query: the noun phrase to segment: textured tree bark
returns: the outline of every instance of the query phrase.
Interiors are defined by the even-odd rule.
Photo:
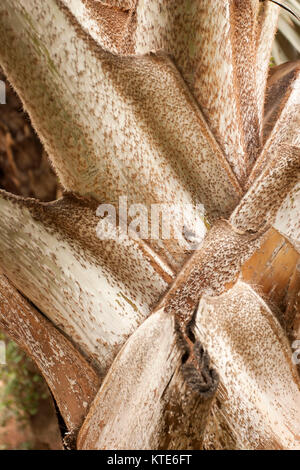
[[[226,423],[227,431],[222,431],[222,438],[238,449],[299,449],[300,411],[299,377],[292,361],[292,352],[280,325],[269,308],[260,297],[250,286],[239,281],[232,289],[218,297],[203,297],[200,301],[197,322],[199,329],[199,335],[220,375],[220,386],[217,393],[217,410],[214,410],[219,422],[219,434],[222,427],[222,423]],[[248,364],[247,372],[243,374],[238,372],[244,368]],[[266,401],[268,405],[268,412],[266,415]],[[250,430],[256,428],[255,434]]]
[[[269,154],[269,161],[264,161],[264,166],[260,174],[251,186],[246,194],[232,214],[230,219],[233,225],[242,230],[248,229],[253,231],[264,230],[268,225],[272,225],[290,241],[299,252],[300,243],[300,184],[299,180],[300,176],[300,161],[299,148],[295,147],[282,145],[277,147],[275,155]]]
[[[43,201],[55,200],[59,189],[57,179],[47,157],[46,153],[35,132],[31,126],[27,115],[21,111],[22,104],[13,89],[9,85],[0,67],[0,80],[5,84],[6,104],[1,105],[0,124],[0,187],[12,193],[28,197],[34,197]]]
[[[286,104],[286,100],[289,93],[289,89],[295,84],[295,80],[299,74],[300,65],[300,61],[293,62],[290,62],[271,69],[266,91],[265,113],[264,122],[264,142],[268,138],[284,105]]]
[[[162,300],[161,304],[165,307],[167,312],[175,313],[183,332],[191,321],[200,298],[205,292],[218,295],[222,293],[226,290],[226,286],[236,280],[238,276],[242,265],[257,250],[264,239],[264,233],[254,233],[242,232],[236,229],[226,221],[219,221],[210,231],[204,242],[200,247],[187,261],[185,265]]]
[[[228,161],[234,170],[240,182],[246,182],[247,167],[255,161],[260,147],[260,130],[261,132],[264,94],[257,99],[256,86],[258,78],[262,80],[258,87],[264,91],[269,61],[266,57],[270,51],[276,27],[268,26],[267,32],[263,18],[260,25],[265,35],[259,43],[264,45],[259,57],[256,56],[256,47],[258,4],[256,0],[246,2],[231,0],[215,2],[207,1],[198,2],[197,0],[164,2],[159,0],[153,0],[146,2],[137,2],[134,37],[136,54],[162,50],[166,51],[173,57],[182,75],[192,91]],[[256,60],[259,60],[260,77],[256,77]],[[225,121],[230,130],[224,126]],[[277,12],[276,6],[272,11]]]
[[[209,367],[209,359],[199,344],[194,342],[191,350],[175,327],[175,317],[161,309],[148,318],[143,324],[130,338],[118,355],[105,378],[78,436],[78,449],[201,449],[207,417],[218,383],[218,377],[215,371]]]
[[[172,279],[173,273],[141,240],[134,240],[125,234],[118,240],[100,240],[97,235],[97,227],[99,220],[96,214],[97,203],[69,195],[53,203],[40,203],[34,200],[21,198],[0,191],[1,229],[0,233],[1,245],[0,252],[1,268],[13,283],[57,326],[76,342],[87,357],[92,360],[101,375],[105,374],[119,348],[140,323],[144,320],[167,288]],[[131,273],[129,278],[128,271],[129,266]]]
[[[284,89],[264,130],[262,117],[268,54],[275,28],[276,12],[273,8],[271,25],[258,9],[258,0],[207,2],[120,1],[64,0],[2,0],[0,7],[0,41],[8,47],[0,47],[0,61],[24,103],[64,187],[70,191],[57,202],[45,204],[0,192],[0,266],[6,276],[53,324],[48,332],[48,322],[14,290],[19,316],[10,311],[12,334],[39,361],[47,355],[46,346],[62,344],[79,363],[76,374],[83,376],[81,365],[92,361],[103,380],[88,413],[80,391],[71,389],[64,398],[55,371],[42,363],[72,430],[85,417],[76,446],[81,449],[172,449],[181,448],[299,449],[299,382],[287,336],[294,338],[299,324],[299,96],[299,74],[297,68]],[[128,204],[139,203],[150,209],[152,204],[204,204],[212,228],[205,237],[205,221],[196,216],[198,248],[192,253],[184,241],[175,239],[143,241],[132,236],[120,219],[120,237],[102,240],[103,222],[96,213],[98,203],[118,203],[119,197],[127,195]],[[9,305],[4,287],[1,291],[2,322]],[[191,211],[187,212],[186,229],[192,231],[194,219]],[[59,371],[60,377],[73,359],[70,353]],[[23,320],[27,323],[22,337],[15,329]],[[95,390],[91,379],[88,405]],[[68,415],[68,407],[75,406],[74,417]],[[264,132],[268,135],[265,144],[260,140]],[[48,340],[37,337],[41,330]],[[171,214],[177,222],[176,207]],[[108,233],[114,234],[113,222]]]
[[[150,205],[155,203],[176,204],[186,207],[187,228],[193,232],[192,217],[188,215],[189,205],[203,204],[211,220],[229,215],[241,197],[241,187],[219,147],[195,101],[179,73],[166,55],[149,55],[123,58],[109,53],[102,49],[88,36],[61,2],[50,0],[41,3],[31,0],[22,5],[18,0],[1,3],[0,15],[1,26],[0,38],[8,44],[14,43],[14,49],[2,48],[0,52],[1,61],[6,73],[21,97],[65,188],[87,196],[94,196],[99,202],[117,203],[119,196],[127,195],[128,203],[144,203],[150,210]],[[153,245],[175,269],[179,269],[185,259],[183,253],[189,247],[184,240],[167,240],[165,250],[154,240]],[[205,225],[200,219],[197,226],[202,238]],[[80,101],[80,112],[76,109]]]
[[[8,281],[4,275],[0,273],[0,326],[36,363],[44,377],[56,401],[60,411],[69,430],[79,429],[99,386],[100,380],[98,375],[73,345],[20,294]]]
[[[277,151],[279,146],[282,144],[292,145],[298,147],[300,142],[299,130],[300,120],[300,95],[299,91],[300,87],[300,71],[297,67],[291,81],[286,88],[286,92],[280,101],[280,105],[276,111],[276,122],[273,122],[272,131],[268,133],[268,136],[262,151],[257,159],[255,164],[252,169],[247,184],[248,189],[255,180],[264,169],[270,159]],[[271,89],[270,99],[274,101],[278,104],[276,97],[272,93]],[[266,123],[267,129],[268,131],[268,123]]]
[[[285,146],[278,146],[276,151],[281,157],[276,159],[276,155],[270,158],[265,167],[248,191],[233,213],[230,220],[234,226],[241,230],[249,230],[256,231],[263,230],[266,226],[274,223],[284,201],[290,196],[297,193],[297,186],[300,176],[300,152],[297,147]],[[290,238],[298,239],[296,222],[294,226],[295,234]]]
[[[256,58],[255,54],[256,48],[256,20],[258,13],[258,2],[255,0],[250,0],[246,2],[243,0],[232,0],[230,5],[233,18],[232,22],[233,26],[233,47],[236,65],[236,78],[238,85],[237,93],[239,98],[242,126],[244,137],[244,142],[246,153],[246,158],[245,167],[248,173],[253,164],[256,160],[261,146],[259,128],[259,113],[256,88]]]
[[[270,59],[272,46],[277,27],[279,12],[279,7],[268,1],[265,2],[260,5],[260,12],[258,17],[257,36],[256,65],[256,87],[258,99],[259,118],[260,136],[261,141],[263,141],[263,125],[265,110],[265,100],[267,97],[266,88],[269,70]]]

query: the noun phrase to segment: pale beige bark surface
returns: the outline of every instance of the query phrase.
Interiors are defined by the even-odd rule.
[[[106,240],[102,241],[97,236],[96,229],[100,219],[95,215],[97,205],[76,197],[66,196],[54,203],[42,203],[29,199],[25,200],[2,191],[0,197],[1,229],[0,234],[1,244],[0,253],[2,270],[24,294],[60,328],[71,338],[73,338],[88,357],[93,360],[101,373],[105,373],[120,346],[150,312],[151,306],[155,305],[172,280],[172,272],[142,241],[132,240],[125,233],[121,241]]]
[[[189,449],[201,446],[208,411],[218,383],[218,377],[215,371],[209,367],[208,358],[202,357],[202,352],[197,350],[195,363],[182,363],[181,358],[185,350],[184,344],[179,341],[175,326],[175,317],[161,309],[149,317],[138,330],[134,333],[116,358],[100,389],[80,432],[78,440],[78,449]],[[121,373],[127,370],[126,377]],[[193,413],[193,421],[189,418]]]
[[[272,312],[256,292],[246,284],[238,282],[230,291],[218,297],[203,297],[200,302],[197,320],[201,339],[208,351],[213,363],[219,372],[221,384],[217,393],[220,411],[225,422],[229,423],[230,430],[235,439],[237,448],[248,449],[299,449],[300,409],[299,377],[292,361],[292,354],[288,342]]]

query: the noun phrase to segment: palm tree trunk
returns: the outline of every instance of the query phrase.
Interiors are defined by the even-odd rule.
[[[0,64],[21,98],[65,191],[61,199],[46,204],[0,191],[0,324],[34,358],[45,376],[73,438],[80,449],[195,449],[205,448],[272,449],[299,449],[300,385],[289,342],[299,335],[299,241],[300,237],[299,68],[295,65],[268,78],[269,59],[279,9],[272,4],[259,8],[259,0],[186,1],[84,0],[2,0],[0,7]],[[127,227],[121,207],[115,208],[125,198],[131,211],[144,211],[149,215],[154,204],[170,205],[174,231],[170,237],[136,237]],[[186,221],[182,229],[177,207],[184,208]],[[201,217],[193,208],[203,204],[206,213]],[[113,206],[113,216],[107,221],[103,213]],[[187,233],[197,240],[196,250],[191,245]],[[175,232],[183,231],[186,236],[176,237]]]

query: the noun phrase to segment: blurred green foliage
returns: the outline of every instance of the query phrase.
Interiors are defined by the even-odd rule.
[[[44,381],[37,371],[32,361],[16,344],[0,331],[0,340],[5,341],[6,347],[6,365],[0,365],[0,382],[2,382],[0,389],[0,425],[4,425],[8,418],[13,415],[20,421],[25,421],[37,413],[38,409],[39,400],[48,397],[49,393],[48,389]]]

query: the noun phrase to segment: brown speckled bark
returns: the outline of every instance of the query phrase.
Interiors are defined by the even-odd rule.
[[[174,282],[169,291],[162,300],[161,304],[164,305],[167,312],[171,312],[175,314],[182,327],[188,325],[191,321],[200,298],[205,292],[219,294],[226,290],[226,285],[236,279],[240,271],[242,265],[253,253],[261,244],[264,236],[263,233],[250,233],[238,231],[226,221],[219,221],[210,231],[203,243],[200,247],[186,263]]]
[[[271,51],[274,38],[276,32],[279,13],[279,7],[271,2],[268,1],[261,3],[259,12],[257,30],[257,39],[256,62],[256,86],[258,103],[260,138],[263,139],[263,125],[265,109],[266,87],[268,77],[270,62]]]
[[[113,363],[96,397],[88,415],[80,431],[77,444],[80,449],[200,449],[209,409],[218,384],[218,377],[215,371],[209,367],[209,358],[198,343],[194,344],[191,351],[178,336],[174,316],[166,314],[162,309],[148,318],[143,324],[130,338]],[[190,362],[185,356],[190,357],[190,352],[195,359]],[[185,362],[181,364],[184,356]],[[126,376],[122,373],[126,370]]]
[[[249,19],[243,15],[234,22],[233,17],[232,0],[217,2],[192,0],[188,2],[182,0],[178,1],[166,2],[159,0],[152,0],[148,2],[138,2],[136,9],[135,49],[137,53],[146,53],[150,51],[165,51],[173,57],[176,64],[193,93],[203,112],[208,123],[233,170],[240,181],[244,181],[247,156],[247,142],[241,110],[241,98],[243,91],[239,97],[240,85],[245,86],[246,82],[241,79],[239,68],[243,66],[241,60],[241,50],[246,55],[249,51],[245,49],[253,23],[249,24]],[[245,42],[241,45],[239,40],[237,50],[234,45],[238,43],[234,36],[239,35],[243,29]],[[253,104],[248,100],[250,113],[248,117],[253,118]]]
[[[292,361],[292,352],[283,330],[268,306],[250,286],[238,280],[234,287],[219,297],[204,296],[200,302],[197,318],[197,325],[199,329],[199,335],[220,375],[220,386],[217,392],[217,401],[210,418],[214,421],[214,430],[210,436],[206,436],[207,442],[216,440],[213,445],[217,448],[221,438],[221,445],[241,449],[300,449],[300,383],[296,368]]]
[[[165,408],[162,413],[161,420],[161,427],[158,431],[157,441],[160,449],[180,449],[184,450],[189,449],[202,449],[203,445],[203,441],[209,414],[219,382],[219,378],[217,373],[210,365],[210,358],[199,341],[195,341],[190,347],[192,349],[185,348],[185,354],[182,358],[183,364],[179,365],[164,392]]]
[[[258,0],[231,0],[232,23],[233,47],[236,67],[237,93],[239,97],[242,125],[244,136],[246,155],[245,167],[247,168],[247,173],[252,166],[256,159],[260,148],[259,115],[256,86],[256,22],[258,10]]]
[[[296,190],[295,187],[300,181],[300,148],[289,146],[278,146],[273,159],[270,154],[270,160],[266,165],[264,169],[259,176],[251,186],[249,190],[233,213],[230,219],[232,224],[240,230],[248,230],[257,231],[261,230],[268,224],[272,224],[281,208],[282,204],[289,194],[293,194]],[[294,222],[296,227],[299,221],[297,218]],[[300,218],[300,207],[298,207],[298,213]]]
[[[6,277],[0,273],[0,326],[36,363],[44,377],[56,401],[60,411],[69,430],[78,429],[87,413],[90,405],[96,394],[100,383],[99,377],[75,347],[20,294],[8,281]]]
[[[166,289],[173,276],[172,271],[141,241],[132,239],[126,234],[119,240],[100,240],[97,235],[97,225],[100,219],[96,215],[97,204],[71,195],[65,197],[53,203],[40,203],[33,199],[24,199],[0,191],[0,241],[0,251],[1,267],[10,280],[61,329],[78,344],[83,352],[94,362],[101,374],[105,373],[120,347],[140,323],[145,319]]]
[[[25,5],[5,1],[0,8],[0,39],[11,41],[16,45],[9,53],[5,47],[0,50],[0,57],[7,75],[19,93],[59,175],[64,187],[83,195],[91,195],[101,202],[117,204],[119,196],[127,194],[128,204],[143,203],[149,208],[153,203],[178,204],[204,204],[208,215],[213,220],[221,216],[226,218],[237,204],[242,192],[238,182],[209,128],[192,95],[172,61],[164,55],[152,55],[129,57],[119,57],[106,51],[87,35],[69,11],[57,0],[48,0],[42,3],[31,0]],[[183,248],[177,241],[167,241],[163,250],[158,242],[152,244],[175,269],[179,269],[184,261]],[[73,55],[83,57],[83,65],[74,68]],[[29,15],[32,24],[28,31],[28,21],[24,20]],[[9,27],[10,21],[16,25],[16,32]],[[52,73],[49,77],[49,60]],[[80,101],[80,113],[76,108]],[[61,45],[57,50],[56,40]],[[34,47],[37,40],[39,48]]]
[[[7,277],[95,363],[104,380],[79,433],[78,448],[119,449],[201,448],[227,448],[252,449],[299,449],[299,382],[288,340],[295,338],[299,329],[299,260],[300,236],[299,126],[300,80],[297,68],[271,108],[272,78],[266,118],[267,141],[262,144],[262,115],[269,52],[278,10],[266,4],[259,13],[259,0],[182,1],[78,0],[1,0],[0,13],[0,60],[22,99],[65,188],[77,194],[67,194],[54,204],[42,204],[0,192],[0,264]],[[119,196],[127,195],[129,203],[142,203],[149,209],[152,203],[203,204],[212,227],[193,253],[177,240],[135,240],[130,232],[118,240],[100,240],[96,233],[99,220],[96,213],[97,203],[118,203]],[[187,230],[192,224],[192,216],[188,213]]]
[[[270,134],[280,114],[283,105],[286,100],[286,95],[289,91],[300,68],[300,60],[298,61],[285,63],[277,67],[270,69],[270,75],[267,83],[266,96],[265,111],[263,133],[264,131],[264,140],[266,140]]]

